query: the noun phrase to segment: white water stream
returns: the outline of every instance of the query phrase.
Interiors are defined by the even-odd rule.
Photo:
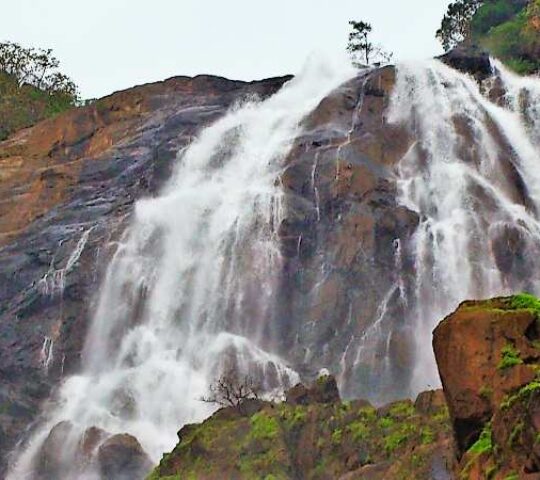
[[[507,72],[498,61],[494,63],[507,93],[498,106],[483,95],[476,81],[436,61],[398,66],[398,75],[388,117],[390,123],[406,125],[416,141],[398,166],[398,184],[401,203],[419,214],[420,223],[414,238],[415,278],[408,317],[416,339],[417,354],[412,393],[440,384],[431,346],[431,336],[435,325],[465,299],[489,297],[526,289],[540,294],[540,222],[540,82],[539,78],[521,78]],[[519,177],[523,188],[515,188]]]
[[[123,237],[109,267],[102,287],[98,306],[85,344],[82,374],[67,378],[41,424],[7,477],[13,480],[32,478],[40,448],[53,427],[62,421],[70,421],[73,427],[62,454],[62,479],[100,478],[92,465],[83,470],[75,460],[77,444],[87,428],[96,426],[112,434],[126,432],[135,436],[155,463],[177,443],[176,431],[185,423],[203,420],[215,408],[200,400],[222,370],[232,368],[262,380],[267,391],[280,391],[298,380],[298,375],[270,351],[272,339],[268,337],[268,325],[273,321],[272,298],[281,260],[276,230],[281,218],[281,189],[278,182],[283,160],[298,133],[301,120],[332,90],[355,73],[348,65],[332,67],[311,63],[275,95],[264,101],[251,100],[239,106],[201,133],[199,138],[179,155],[177,168],[159,198],[142,200],[137,203],[132,224]]]

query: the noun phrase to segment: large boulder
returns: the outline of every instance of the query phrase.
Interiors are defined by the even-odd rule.
[[[302,384],[298,384],[286,392],[286,402],[293,405],[305,405],[321,403],[336,403],[340,402],[340,397],[339,392],[335,378],[329,375],[325,375],[318,378],[311,386],[307,387]]]
[[[492,66],[488,52],[481,48],[473,45],[461,45],[438,57],[441,61],[455,69],[473,76],[480,81],[489,77],[493,72]]]
[[[540,352],[535,345],[535,341],[539,339],[538,318],[535,310],[521,307],[517,297],[507,297],[483,301],[468,301],[461,304],[456,311],[441,322],[434,332],[433,342],[436,359],[454,427],[459,453],[463,454],[478,438],[484,426],[490,419],[508,394],[530,383],[535,377],[535,365],[540,358]]]
[[[128,434],[117,434],[105,441],[99,448],[97,457],[100,472],[103,478],[110,480],[140,480],[144,479],[153,466],[152,462],[136,438]]]
[[[540,300],[526,294],[514,296],[482,301],[465,302],[438,326],[434,333],[434,348],[454,430],[460,462],[456,472],[459,478],[473,480],[488,478],[495,480],[511,478],[540,479],[540,376]]]

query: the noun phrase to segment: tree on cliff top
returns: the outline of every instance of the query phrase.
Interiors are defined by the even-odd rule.
[[[354,65],[358,67],[368,66],[374,63],[388,63],[392,58],[393,54],[384,50],[381,46],[372,42],[370,36],[372,29],[372,24],[362,21],[349,21],[352,30],[349,34],[349,39],[347,49],[350,54]]]
[[[449,5],[446,13],[442,20],[441,27],[436,31],[436,36],[441,42],[445,51],[452,49],[460,43],[471,39],[471,23],[474,15],[483,2],[480,0],[457,0]]]
[[[80,104],[78,89],[74,82],[66,75],[59,71],[59,60],[53,56],[51,49],[25,48],[16,43],[3,41],[0,45],[0,141],[19,129],[28,127],[43,119],[48,118]]]

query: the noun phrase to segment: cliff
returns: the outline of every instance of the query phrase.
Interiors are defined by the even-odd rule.
[[[465,302],[439,325],[434,333],[434,347],[444,390],[421,393],[414,404],[410,401],[395,402],[377,409],[362,399],[343,403],[337,395],[323,394],[336,389],[332,377],[321,377],[309,390],[300,385],[291,390],[283,403],[251,401],[243,412],[236,408],[223,409],[201,424],[184,426],[178,433],[180,442],[173,451],[165,455],[148,480],[176,478],[219,479],[375,479],[434,480],[443,479],[482,480],[537,479],[540,474],[540,453],[538,441],[540,434],[540,300],[525,293],[517,296]]]
[[[288,393],[286,402],[277,404],[269,402],[251,401],[243,412],[233,407],[221,410],[200,425],[187,425],[178,432],[180,442],[172,452],[165,455],[148,480],[191,478],[202,480],[225,479],[329,479],[337,480],[402,478],[407,479],[449,479],[453,462],[451,437],[447,411],[441,391],[422,392],[414,404],[411,400],[395,402],[379,409],[362,400],[343,402],[336,396],[316,395],[320,391],[335,389],[335,380],[330,377],[320,377],[309,390],[299,385]]]
[[[275,92],[289,78],[282,78],[250,83],[230,81],[219,77],[201,76],[196,78],[179,77],[117,93],[86,107],[76,109],[17,133],[0,144],[0,376],[0,453],[3,459],[0,475],[5,465],[7,454],[39,412],[41,403],[48,398],[58,381],[79,368],[81,352],[92,311],[104,270],[129,219],[135,200],[154,195],[168,177],[177,154],[206,126],[224,114],[231,105],[254,95],[265,97]]]

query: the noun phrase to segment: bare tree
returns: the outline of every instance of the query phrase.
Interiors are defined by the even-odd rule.
[[[259,383],[255,381],[252,377],[248,375],[241,377],[233,370],[229,370],[223,374],[220,378],[215,380],[209,387],[209,395],[201,398],[201,401],[219,405],[223,407],[230,407],[239,408],[246,400],[259,399],[262,389]]]

